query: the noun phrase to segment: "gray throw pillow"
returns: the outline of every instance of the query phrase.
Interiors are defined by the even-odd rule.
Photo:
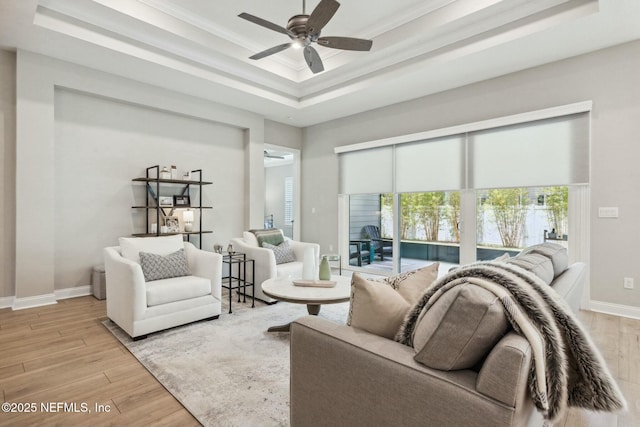
[[[413,339],[416,353],[414,360],[431,368],[448,371],[472,368],[488,354],[510,327],[502,305],[498,297],[481,287],[471,284],[461,284],[444,293],[430,308],[422,313],[416,326]]]
[[[554,274],[554,278],[557,277],[568,268],[568,254],[566,248],[558,244],[546,242],[529,247],[524,249],[519,256],[531,253],[535,253],[543,255],[550,259],[553,266]]]
[[[285,263],[294,262],[295,260],[293,253],[289,245],[288,241],[285,240],[277,246],[265,242],[262,245],[263,248],[271,249],[274,253],[276,261],[276,264],[281,264]]]
[[[140,252],[140,263],[146,282],[176,277],[187,276],[191,274],[190,273],[188,266],[184,249],[181,249],[165,256],[146,252]]]
[[[541,254],[532,252],[532,253],[519,254],[518,256],[510,258],[505,261],[510,264],[516,265],[534,274],[544,281],[548,286],[554,279],[554,268],[551,259]]]

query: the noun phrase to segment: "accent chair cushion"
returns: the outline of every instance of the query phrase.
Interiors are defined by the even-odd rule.
[[[293,253],[288,241],[285,240],[277,246],[264,242],[262,247],[273,251],[275,256],[276,264],[282,264],[291,262],[295,261]]]
[[[187,262],[184,248],[165,256],[139,251],[140,263],[146,282],[176,277],[188,276],[190,273]]]
[[[244,231],[243,234],[243,238],[246,244],[257,247],[259,246],[258,241],[254,233],[248,231]]]
[[[521,255],[532,253],[543,255],[550,259],[553,266],[554,274],[554,278],[557,277],[568,268],[568,255],[566,247],[554,243],[546,242],[540,244],[534,245],[524,249],[521,253]]]
[[[170,236],[148,237],[123,237],[119,238],[120,252],[123,257],[135,262],[140,263],[139,251],[161,255],[167,255],[184,248],[184,243],[182,235],[172,235]]]
[[[146,291],[147,305],[148,307],[161,305],[184,300],[188,300],[199,297],[211,294],[211,281],[205,278],[194,276],[184,276],[153,281],[146,284]]]
[[[554,280],[554,268],[551,260],[547,257],[538,253],[531,253],[520,254],[517,256],[511,258],[505,261],[510,264],[516,265],[534,274],[544,281],[548,286]]]
[[[418,362],[432,368],[446,371],[472,368],[485,357],[510,328],[500,300],[495,295],[481,287],[471,284],[462,284],[447,291],[429,308],[421,313],[417,322],[413,338],[416,354],[414,359]]]
[[[435,280],[438,274],[439,263],[433,263],[428,266],[415,270],[386,278],[382,280],[369,280],[354,272],[352,278],[350,307],[347,324],[370,332],[377,335],[392,339],[400,327],[409,308],[416,303],[422,294]]]

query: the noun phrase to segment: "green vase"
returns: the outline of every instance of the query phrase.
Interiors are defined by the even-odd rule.
[[[320,264],[319,273],[319,279],[322,280],[330,280],[331,276],[331,271],[329,263],[326,256],[323,256],[323,257]]]

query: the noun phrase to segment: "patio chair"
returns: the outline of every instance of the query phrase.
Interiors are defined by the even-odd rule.
[[[351,262],[352,259],[356,259],[356,266],[362,266],[363,262],[370,265],[370,250],[369,252],[370,245],[370,241],[356,240],[351,240],[349,244],[350,246],[350,254],[349,258]]]
[[[378,226],[374,225],[367,225],[363,227],[362,232],[361,231],[363,237],[371,240],[370,250],[374,252],[374,257],[379,255],[382,262],[386,256],[391,257],[392,255],[392,247],[393,241],[390,239],[385,239],[381,237],[380,230]]]

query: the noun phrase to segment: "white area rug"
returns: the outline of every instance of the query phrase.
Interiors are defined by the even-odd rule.
[[[289,426],[289,333],[267,333],[268,326],[285,324],[307,314],[305,305],[280,303],[270,306],[256,302],[256,308],[249,308],[250,304],[238,304],[234,301],[232,314],[227,314],[229,307],[223,307],[223,314],[216,320],[201,322],[149,335],[147,339],[134,342],[110,320],[105,321],[105,325],[154,376],[205,426]],[[346,323],[349,302],[322,306],[319,316],[341,323]]]

